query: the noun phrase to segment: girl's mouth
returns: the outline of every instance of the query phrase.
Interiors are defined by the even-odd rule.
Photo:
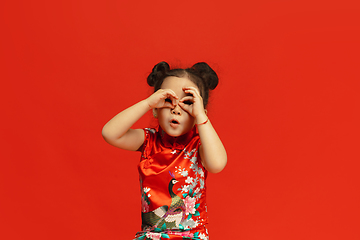
[[[178,120],[174,119],[173,120],[172,118],[171,123],[175,124],[179,124]]]
[[[170,122],[170,126],[173,127],[177,127],[179,124],[178,120],[174,119],[173,118]]]

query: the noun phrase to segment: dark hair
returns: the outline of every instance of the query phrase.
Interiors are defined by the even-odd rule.
[[[169,64],[165,62],[161,62],[156,64],[147,78],[147,82],[149,86],[154,87],[154,92],[156,92],[161,86],[165,78],[170,76],[181,77],[188,77],[191,81],[195,83],[199,89],[203,100],[204,107],[206,107],[208,102],[209,96],[209,90],[215,89],[218,84],[218,77],[214,70],[205,62],[200,62],[193,65],[192,67],[184,69],[178,68],[174,69],[170,69]]]

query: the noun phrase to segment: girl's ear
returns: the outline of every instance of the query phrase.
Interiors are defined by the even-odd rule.
[[[157,108],[153,108],[153,110],[152,110],[154,118],[157,118],[158,117],[157,113],[157,111],[158,113]]]
[[[204,109],[205,114],[207,115],[207,109]]]

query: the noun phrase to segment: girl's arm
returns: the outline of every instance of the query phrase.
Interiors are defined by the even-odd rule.
[[[201,160],[202,158],[202,163],[207,170],[212,173],[217,173],[223,170],[227,163],[227,156],[226,151],[220,139],[212,125],[209,119],[205,124],[198,125],[198,130],[201,141],[201,144],[199,149]],[[206,121],[207,116],[201,117],[201,119],[206,119],[198,122],[199,117],[196,122],[200,123]]]
[[[144,131],[141,129],[131,129],[131,126],[143,116],[149,110],[154,108],[171,107],[174,105],[177,98],[176,94],[172,90],[164,89],[160,89],[148,98],[124,110],[111,119],[110,121],[106,123],[102,130],[102,134],[106,142],[116,147],[127,150],[135,151],[140,148],[144,141]],[[172,99],[172,102],[165,102],[166,97]]]
[[[150,107],[145,99],[119,113],[108,122],[104,126],[102,130],[102,134],[106,142],[110,143],[109,144],[122,149],[134,151],[138,150],[144,141],[144,133],[142,129],[130,129],[131,126],[143,116],[146,112],[150,110]]]
[[[196,88],[190,87],[182,89],[187,93],[193,94],[191,96],[187,96],[180,100],[179,104],[182,108],[190,113],[194,117],[196,122],[198,125],[198,130],[201,141],[201,144],[199,150],[200,156],[202,160],[202,163],[207,170],[212,173],[217,173],[223,170],[227,163],[227,156],[226,151],[220,139],[208,118],[206,114],[206,110],[204,110],[202,98]],[[187,105],[182,102],[189,100],[193,101],[191,106]]]

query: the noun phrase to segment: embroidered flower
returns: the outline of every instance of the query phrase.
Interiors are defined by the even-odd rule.
[[[188,176],[188,172],[184,167],[182,170],[180,165],[179,167],[175,167],[176,171],[175,169],[175,172],[183,176],[184,177]]]
[[[184,192],[188,192],[189,190],[189,185],[186,185],[182,186],[182,187],[181,191]]]
[[[188,171],[187,170],[183,170],[181,173],[182,176],[184,177],[188,176]]]
[[[156,131],[155,129],[148,128],[144,128],[154,134]]]
[[[195,163],[197,161],[197,157],[193,156],[195,157],[193,157],[189,160],[193,163]]]
[[[184,200],[185,207],[186,207],[185,213],[187,216],[190,212],[190,214],[195,214],[196,209],[195,208],[196,199],[189,196],[187,196]]]
[[[189,238],[193,238],[194,236],[194,234],[187,231],[188,232],[175,232],[169,231],[168,234],[170,234],[184,237]]]
[[[143,191],[145,194],[146,196],[146,192],[147,194],[148,192],[147,197],[151,197],[151,195],[152,194],[148,193],[151,189],[149,187],[145,187],[144,186]]]
[[[146,235],[147,238],[155,240],[160,240],[161,236],[161,233],[159,233],[147,232]]]
[[[197,181],[195,178],[195,182],[194,180],[189,186],[190,186],[190,189],[195,189],[195,188],[197,185]]]
[[[198,169],[198,173],[199,173],[201,177],[204,177],[204,173],[203,169],[199,167]]]
[[[186,219],[182,222],[182,226],[186,229],[196,228],[199,224],[197,220],[195,222],[191,217],[190,219]]]
[[[204,179],[200,179],[200,188],[203,189],[205,184],[205,183]]]
[[[194,236],[194,234],[189,232],[183,232],[181,236],[191,238],[195,237]]]
[[[204,233],[200,233],[199,236],[200,239],[204,240],[208,240],[208,238]]]
[[[141,203],[142,207],[140,208],[142,208],[142,212],[145,213],[149,211],[149,206],[147,202],[145,201],[143,197],[141,199]]]
[[[189,184],[192,183],[193,179],[192,177],[188,176],[186,180],[184,181]]]
[[[190,159],[190,157],[196,152],[196,148],[190,151],[191,152],[185,151],[184,150],[185,156],[184,158],[186,159]]]
[[[198,172],[198,164],[196,163],[192,163],[190,167],[190,169],[192,169],[195,173],[196,175]]]

